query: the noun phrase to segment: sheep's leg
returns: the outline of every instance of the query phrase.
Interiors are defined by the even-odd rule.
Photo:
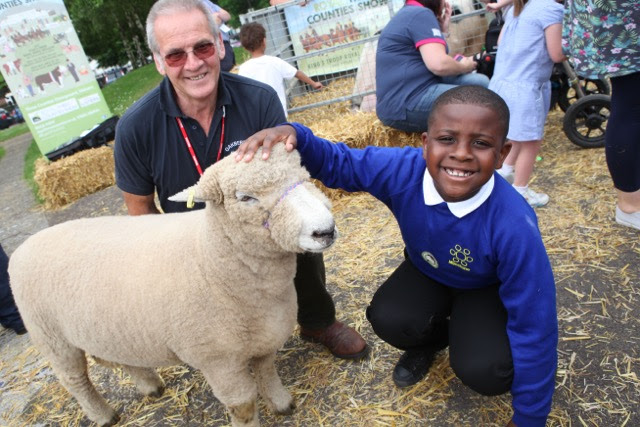
[[[217,360],[209,364],[206,368],[200,369],[212,388],[214,394],[225,406],[228,410],[230,415],[232,426],[237,427],[259,427],[259,421],[257,399],[257,387],[254,379],[249,370],[249,367],[238,362],[224,361]]]
[[[165,386],[164,382],[155,369],[151,368],[133,367],[135,366],[122,365],[122,369],[130,375],[139,392],[146,396],[159,397],[163,394]]]
[[[119,417],[106,401],[96,390],[88,377],[87,366],[87,362],[85,354],[81,349],[65,345],[64,349],[60,348],[45,350],[43,352],[48,358],[54,371],[62,384],[76,399],[89,419],[101,426],[112,426],[118,422]]]
[[[104,366],[109,367],[114,369],[121,368],[129,375],[136,386],[139,392],[146,396],[159,397],[163,394],[165,386],[164,382],[155,369],[151,368],[138,367],[116,363],[92,355],[92,358],[98,363]]]
[[[275,353],[259,358],[252,359],[252,365],[258,386],[258,390],[261,396],[265,399],[272,410],[278,414],[291,414],[295,408],[295,402],[288,390],[283,386],[275,367]]]

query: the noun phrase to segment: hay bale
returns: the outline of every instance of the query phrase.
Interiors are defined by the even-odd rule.
[[[379,120],[374,112],[362,112],[352,110],[349,100],[337,103],[293,113],[289,117],[289,121],[301,123],[311,128],[317,136],[336,142],[344,142],[348,145],[355,148],[363,148],[367,146],[389,146],[393,147],[414,146],[420,146],[420,134],[405,132],[383,125]],[[352,94],[355,78],[342,78],[329,83],[325,88],[294,99],[292,103],[292,107],[308,105]]]
[[[375,113],[371,112],[352,112],[333,119],[327,119],[312,123],[309,126],[317,136],[336,142],[344,142],[348,145],[355,148],[364,148],[368,146],[393,147],[416,146],[420,146],[421,142],[420,133],[411,133],[402,131],[386,126],[380,122]]]
[[[115,184],[115,169],[113,155],[113,149],[109,146],[102,147],[81,151],[51,163],[43,157],[36,161],[34,179],[39,188],[38,194],[44,201],[44,208],[48,210],[56,210],[85,196]]]

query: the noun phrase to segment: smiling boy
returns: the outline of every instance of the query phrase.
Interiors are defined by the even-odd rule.
[[[318,138],[306,127],[296,124],[266,130],[253,135],[237,150],[236,159],[250,161],[258,146],[264,145],[263,158],[268,157],[268,148],[281,140],[290,149],[297,148],[309,173],[327,186],[352,191],[367,191],[388,206],[397,220],[406,246],[405,259],[376,292],[367,310],[367,317],[377,335],[389,344],[404,351],[393,372],[393,379],[398,387],[411,386],[425,377],[438,351],[449,346],[450,365],[463,384],[484,395],[496,395],[512,391],[514,415],[509,425],[543,426],[550,411],[557,360],[557,321],[554,277],[532,207],[494,170],[500,167],[510,148],[506,140],[509,118],[508,108],[501,98],[487,89],[476,86],[462,86],[447,91],[436,100],[428,122],[429,131],[422,134],[422,148],[367,147],[361,150]]]

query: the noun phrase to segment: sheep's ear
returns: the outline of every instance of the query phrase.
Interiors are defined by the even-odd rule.
[[[205,201],[209,201],[220,205],[223,201],[223,194],[218,177],[218,169],[216,168],[209,167],[202,176],[196,186],[197,187],[196,194]]]
[[[185,202],[189,205],[195,202],[203,202],[210,201],[216,204],[222,203],[223,198],[223,194],[218,182],[217,176],[212,169],[211,171],[206,170],[204,174],[200,179],[198,183],[168,198],[170,201],[179,202]]]

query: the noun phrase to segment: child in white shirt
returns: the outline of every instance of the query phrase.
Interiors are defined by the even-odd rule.
[[[285,91],[284,79],[290,79],[294,77],[309,85],[314,89],[320,89],[323,87],[322,83],[314,81],[304,73],[285,61],[275,56],[265,55],[266,45],[266,30],[262,25],[256,22],[253,22],[242,25],[240,33],[240,40],[243,47],[251,54],[251,58],[239,66],[239,75],[254,79],[266,84],[275,89],[284,109],[285,115],[287,115],[287,105]]]

